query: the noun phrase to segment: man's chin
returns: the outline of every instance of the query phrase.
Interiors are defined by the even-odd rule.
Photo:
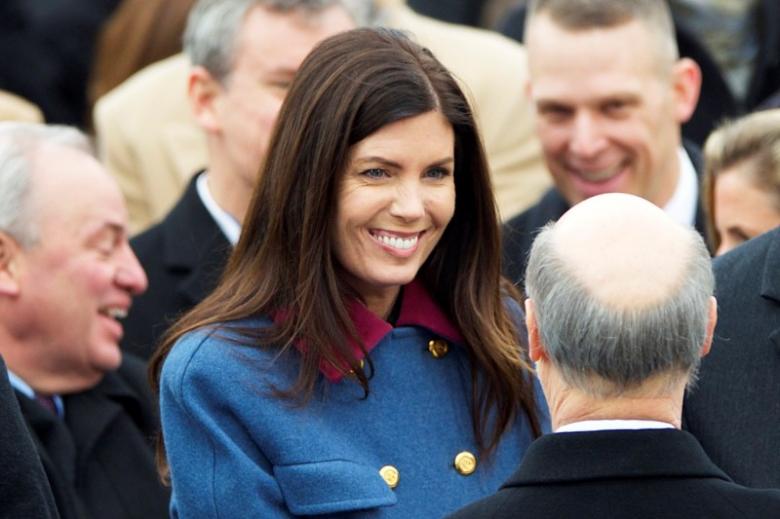
[[[114,343],[97,345],[93,350],[91,357],[91,365],[94,370],[104,374],[104,373],[117,370],[120,366],[122,362],[122,352],[118,345]]]

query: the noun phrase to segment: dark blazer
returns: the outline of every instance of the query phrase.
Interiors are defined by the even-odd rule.
[[[162,221],[131,240],[131,245],[146,273],[149,281],[148,290],[135,299],[127,317],[123,323],[125,335],[122,341],[122,348],[148,360],[155,349],[162,334],[178,317],[198,303],[210,293],[216,285],[231,249],[226,237],[201,201],[196,189],[197,173],[190,182],[182,197]]]
[[[714,261],[719,314],[711,352],[702,361],[698,386],[687,395],[684,405],[683,426],[697,437],[710,457],[738,483],[757,488],[773,487],[780,488],[780,228],[751,240]]]
[[[0,356],[0,465],[2,472],[0,479],[0,518],[27,518],[54,519],[58,516],[51,490],[31,437],[21,414],[17,400],[9,383],[5,363]]]
[[[549,222],[558,220],[570,207],[568,203],[554,186],[549,189],[535,205],[505,223],[502,230],[502,241],[503,269],[504,275],[519,287],[523,287],[528,254],[538,231]],[[701,176],[702,164],[702,159],[700,151],[696,145],[685,141],[684,146],[698,175]],[[697,202],[695,221],[695,227],[706,239],[705,222],[700,196]]]
[[[453,515],[452,519],[511,518],[557,519],[576,518],[675,519],[706,518],[710,519],[761,518],[780,517],[780,491],[747,489],[734,483],[710,461],[694,437],[682,431],[668,430],[635,430],[559,433],[546,435],[534,441],[526,453],[518,469],[495,495],[477,502]]]
[[[675,19],[675,29],[680,55],[691,58],[698,63],[702,71],[702,86],[698,104],[692,117],[682,128],[685,137],[701,145],[714,127],[725,118],[738,116],[750,112],[761,104],[780,88],[780,3],[775,0],[760,0],[756,17],[759,23],[756,31],[759,41],[759,47],[752,74],[749,80],[747,97],[744,103],[739,103],[734,96],[719,67],[709,52],[682,20]],[[525,5],[519,5],[509,10],[502,21],[497,24],[497,31],[522,43],[524,35],[524,23],[527,9]]]
[[[98,385],[87,391],[63,396],[65,411],[64,419],[59,418],[32,399],[17,391],[17,399],[34,440],[54,495],[60,515],[64,519],[76,518],[81,519],[143,519],[166,518],[168,513],[169,491],[160,483],[155,466],[153,440],[158,427],[158,420],[153,404],[153,398],[146,379],[145,363],[127,354],[119,371],[108,373]]]

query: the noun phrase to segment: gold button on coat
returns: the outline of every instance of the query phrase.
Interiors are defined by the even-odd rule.
[[[379,471],[380,474],[390,489],[394,489],[398,485],[400,477],[399,471],[395,467],[390,465],[387,465],[382,467]]]
[[[445,356],[448,352],[448,345],[446,341],[439,339],[433,339],[428,342],[428,350],[434,358],[441,358]]]
[[[477,464],[477,460],[475,456],[471,453],[467,451],[460,452],[455,458],[454,463],[455,468],[462,476],[467,476],[473,473],[476,469]]]

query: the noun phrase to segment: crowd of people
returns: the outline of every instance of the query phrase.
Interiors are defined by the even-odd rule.
[[[0,73],[0,315],[1,516],[54,518],[361,517],[391,518],[630,517],[780,517],[780,356],[780,22],[780,6],[769,1],[536,0],[503,2],[454,2],[449,13],[461,23],[494,18],[496,30],[458,25],[421,14],[427,3],[398,0],[198,0],[154,2],[84,0],[78,24],[90,45],[70,75],[64,63],[70,34],[54,53],[46,23],[78,17],[63,4],[5,3],[0,56],[23,46],[13,66]],[[36,84],[24,70],[24,56],[46,55],[47,73]]]

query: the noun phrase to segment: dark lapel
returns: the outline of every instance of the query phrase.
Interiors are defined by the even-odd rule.
[[[780,305],[780,229],[773,232],[772,240],[767,249],[763,270],[760,293],[762,298]],[[778,316],[776,328],[770,333],[769,337],[780,353],[780,316]],[[779,305],[776,312],[780,313],[780,307]]]
[[[85,516],[85,512],[76,492],[77,464],[77,448],[72,435],[63,421],[31,399],[19,392],[15,391],[22,413],[32,433],[34,442],[49,483],[57,508],[58,513],[62,519],[80,518]]]
[[[72,433],[79,456],[79,461],[91,459],[94,449],[114,420],[123,413],[129,415],[132,420],[137,423],[141,420],[141,412],[138,402],[138,397],[128,385],[114,373],[110,372],[105,375],[103,379],[96,387],[84,392],[65,396],[65,420]]]
[[[196,188],[196,180],[199,175],[195,175],[180,200],[163,222],[162,229],[164,240],[163,255],[166,269],[188,273],[177,286],[177,290],[193,305],[199,302],[214,288],[232,248],[224,235],[201,201]]]
[[[711,462],[693,436],[685,431],[665,430],[608,431],[557,433],[542,436],[531,444],[515,474],[508,480],[504,487],[577,482],[600,479],[635,477],[678,477],[717,478],[729,481],[728,477]]]
[[[58,475],[64,478],[69,484],[73,484],[75,480],[76,447],[71,434],[62,420],[33,400],[18,391],[15,391],[23,414],[39,445],[57,469]]]
[[[702,199],[703,159],[700,148],[694,143],[687,139],[683,139],[683,147],[691,161],[696,172],[698,182],[697,201],[694,225],[695,229],[700,233],[705,240],[707,240],[706,229],[706,222],[702,203]]]

